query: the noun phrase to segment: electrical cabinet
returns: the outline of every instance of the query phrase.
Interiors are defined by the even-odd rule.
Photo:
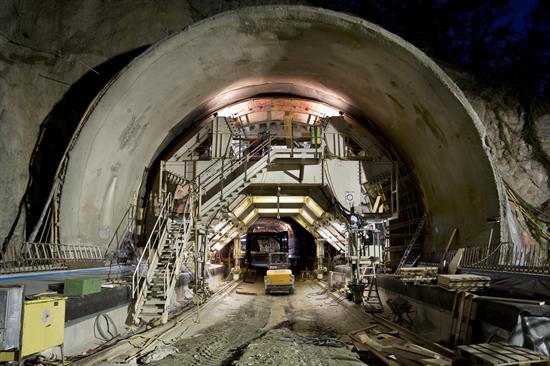
[[[42,298],[35,300],[26,301],[24,305],[24,312],[21,345],[21,358],[53,347],[60,346],[64,343],[65,300],[65,298]]]
[[[63,345],[64,341],[65,311],[65,298],[53,297],[46,297],[24,301],[24,295],[23,286],[16,286],[12,287],[0,287],[0,362],[20,360],[30,355],[41,352],[47,349]]]

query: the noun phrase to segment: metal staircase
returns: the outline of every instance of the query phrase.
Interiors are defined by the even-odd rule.
[[[236,121],[234,118],[230,117],[225,117],[225,120],[227,124],[233,138],[240,138],[244,136],[244,130],[236,125]]]
[[[133,317],[136,324],[141,321],[150,322],[159,320],[164,324],[168,319],[169,307],[175,295],[175,287],[183,264],[191,254],[193,249],[194,217],[194,198],[192,192],[187,199],[183,218],[175,218],[173,214],[174,200],[171,193],[167,193],[164,198],[164,202],[154,227],[143,250],[132,279],[132,293],[134,300],[134,310]]]
[[[200,210],[201,222],[210,225],[219,208],[223,206],[226,202],[231,202],[236,199],[247,186],[250,185],[251,180],[256,177],[268,167],[271,159],[271,139],[268,138],[252,149],[238,158],[227,162],[224,160],[217,161],[199,175],[197,182],[201,189],[202,193]]]
[[[133,275],[134,323],[160,321],[164,323],[168,320],[168,310],[175,293],[175,287],[183,264],[191,258],[195,260],[195,270],[198,280],[203,280],[204,265],[209,248],[207,241],[208,228],[213,224],[219,210],[242,195],[245,188],[276,159],[312,159],[318,156],[314,149],[304,149],[300,153],[287,149],[271,149],[271,138],[267,137],[245,150],[238,156],[232,159],[222,158],[215,161],[191,181],[176,173],[165,170],[166,166],[161,164],[161,180],[159,192],[162,204],[157,220],[144,248]],[[189,194],[186,198],[183,219],[175,217],[175,200],[172,193],[168,193],[168,184],[188,187]]]

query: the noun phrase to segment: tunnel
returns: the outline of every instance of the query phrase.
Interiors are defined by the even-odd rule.
[[[225,107],[254,96],[279,94],[311,99],[322,102],[359,121],[355,129],[360,133],[368,127],[378,140],[388,141],[413,173],[424,205],[430,213],[426,241],[433,248],[443,247],[453,228],[458,228],[460,241],[472,245],[487,235],[487,220],[500,216],[499,187],[483,142],[484,131],[478,117],[460,90],[431,59],[404,40],[366,21],[327,10],[292,6],[245,9],[222,14],[200,22],[152,47],[134,61],[108,85],[84,117],[80,131],[71,152],[62,188],[60,208],[60,236],[64,242],[105,244],[130,202],[138,195],[144,173],[172,142],[192,129],[199,120]],[[227,44],[223,35],[231,35],[231,44]]]
[[[412,349],[434,359],[463,357],[458,349],[469,342],[504,337],[491,327],[501,327],[514,334],[523,307],[502,303],[506,295],[522,293],[518,303],[543,308],[548,304],[540,298],[547,283],[533,276],[512,280],[501,273],[510,261],[525,273],[530,260],[511,244],[515,232],[509,197],[489,144],[487,128],[460,88],[434,60],[404,39],[364,19],[326,9],[292,5],[244,7],[206,18],[124,57],[136,56],[105,85],[86,110],[67,148],[43,214],[31,213],[40,220],[21,256],[32,257],[31,247],[63,260],[68,253],[91,269],[60,267],[62,279],[87,271],[107,276],[108,286],[93,301],[95,320],[85,319],[94,330],[105,321],[108,331],[114,323],[133,333],[127,338],[99,334],[114,350],[99,345],[90,361],[83,356],[81,365],[118,357],[128,363],[170,350],[179,364],[238,365],[246,361],[284,364],[292,351],[312,364],[325,359],[371,364],[398,335]],[[71,335],[85,327],[75,321],[91,295],[67,299]],[[472,292],[482,290],[479,296],[449,287],[455,278],[470,283]],[[54,243],[32,243],[39,228],[43,234],[52,228]],[[86,353],[75,339],[68,341],[70,349]],[[489,290],[489,273],[501,282]],[[523,279],[539,292],[521,288]],[[393,320],[375,314],[390,310]],[[289,342],[300,347],[300,352],[286,349]],[[373,347],[373,336],[385,347]],[[414,331],[398,325],[415,325]],[[167,346],[176,343],[179,352]]]

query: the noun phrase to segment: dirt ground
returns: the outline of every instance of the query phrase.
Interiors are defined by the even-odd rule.
[[[297,282],[295,293],[291,295],[264,295],[263,282],[252,284],[242,283],[237,289],[205,313],[199,313],[195,324],[184,330],[182,338],[175,344],[180,352],[155,363],[160,366],[185,365],[235,365],[240,366],[251,365],[365,365],[360,360],[358,355],[338,339],[350,332],[367,326],[369,322],[367,315],[353,313],[328,294],[314,282]]]

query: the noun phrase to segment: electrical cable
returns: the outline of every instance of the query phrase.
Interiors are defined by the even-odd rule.
[[[94,335],[97,339],[101,339],[105,341],[109,341],[117,337],[119,333],[115,323],[109,315],[105,313],[101,313],[96,316],[94,323]],[[101,316],[104,319],[107,327],[107,333],[102,327],[99,320]],[[111,323],[113,327],[115,334],[111,332]],[[101,338],[98,337],[96,333],[96,329],[99,334]]]

